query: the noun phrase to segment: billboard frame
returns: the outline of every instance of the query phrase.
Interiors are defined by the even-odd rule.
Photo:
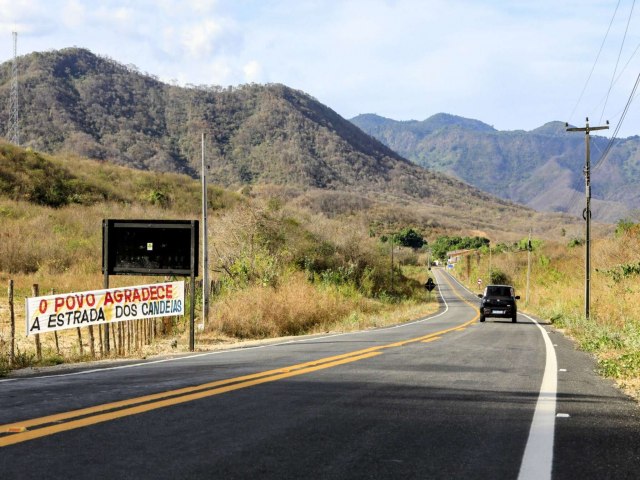
[[[190,276],[190,293],[191,297],[190,314],[190,324],[189,347],[190,351],[194,351],[195,345],[195,278],[198,272],[199,234],[199,220],[157,220],[135,219],[103,219],[103,227],[102,258],[103,288],[109,289],[109,275],[180,276]],[[115,268],[113,263],[117,258],[118,252],[113,241],[118,229],[122,231],[134,229],[145,231],[150,234],[159,234],[160,230],[190,230],[190,238],[188,247],[190,259],[188,269],[181,265],[175,265],[162,268],[138,267],[129,267]],[[110,348],[109,341],[109,324],[105,324],[105,348],[108,354]],[[187,249],[186,244],[181,247]],[[110,245],[110,236],[112,240]]]

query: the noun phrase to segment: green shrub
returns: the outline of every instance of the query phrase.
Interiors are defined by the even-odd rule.
[[[510,277],[504,272],[495,268],[490,271],[490,282],[493,284],[498,284],[507,285],[512,284]]]
[[[569,248],[573,248],[581,246],[585,244],[585,240],[581,238],[573,238],[569,241],[568,246]]]

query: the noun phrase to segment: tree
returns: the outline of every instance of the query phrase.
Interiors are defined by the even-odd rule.
[[[431,248],[435,259],[446,260],[447,252],[455,250],[468,249],[479,249],[486,246],[489,246],[490,242],[488,238],[475,236],[476,237],[465,237],[455,236],[451,237],[445,236],[441,236],[436,239]]]
[[[399,232],[394,235],[395,243],[405,247],[409,247],[414,249],[418,249],[423,247],[427,243],[425,239],[417,232],[413,228],[406,227]]]

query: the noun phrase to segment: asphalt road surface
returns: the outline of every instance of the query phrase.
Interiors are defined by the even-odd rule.
[[[606,479],[640,478],[640,411],[636,404],[594,373],[594,362],[553,329],[521,313],[517,323],[498,318],[478,323],[477,298],[454,281],[445,271],[434,271],[442,301],[438,314],[397,327],[347,334],[303,337],[290,341],[276,341],[260,346],[94,368],[0,380],[0,479],[361,479],[458,479]]]

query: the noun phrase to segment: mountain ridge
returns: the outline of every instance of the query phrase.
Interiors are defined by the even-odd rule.
[[[493,195],[543,211],[563,212],[578,216],[582,215],[584,191],[583,169],[585,160],[584,136],[567,133],[563,122],[553,121],[532,130],[499,131],[481,122],[454,116],[455,122],[448,116],[447,121],[433,127],[440,117],[436,115],[421,121],[412,121],[412,125],[367,113],[350,119],[367,133],[378,139],[403,156],[424,167],[449,174]],[[640,137],[619,138],[606,161],[607,168],[597,167],[598,154],[604,151],[609,140],[603,136],[591,135],[593,169],[592,182],[592,207],[594,219],[613,223],[632,214],[635,209],[640,209],[640,194],[634,187],[640,180]],[[487,126],[479,130],[478,125]]]
[[[333,190],[342,189],[426,200],[434,204],[463,207],[471,198],[474,203],[516,211],[527,211],[509,201],[500,199],[448,176],[417,166],[307,94],[280,84],[246,85],[236,87],[196,86],[180,87],[166,84],[130,65],[123,65],[112,59],[97,56],[87,49],[73,48],[20,56],[22,106],[25,113],[21,116],[23,145],[47,153],[70,152],[81,156],[142,169],[183,173],[196,177],[199,173],[201,136],[205,132],[205,147],[210,159],[210,180],[225,186],[239,187],[258,183],[288,185]],[[8,61],[0,66],[0,101],[8,98],[10,71]],[[6,112],[0,112],[0,121],[7,122]]]

